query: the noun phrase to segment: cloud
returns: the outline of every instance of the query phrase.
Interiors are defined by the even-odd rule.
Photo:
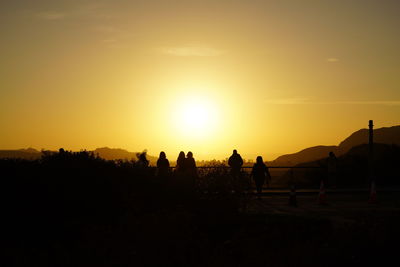
[[[95,1],[90,3],[74,5],[67,9],[61,12],[56,10],[42,10],[42,12],[36,12],[32,14],[40,19],[47,20],[59,20],[67,18],[78,18],[82,17],[94,19],[107,19],[116,18],[113,14],[112,15],[107,7],[106,3],[98,1],[98,2]]]
[[[117,40],[115,39],[106,39],[102,40],[105,44],[106,43],[112,44],[117,43]]]
[[[337,58],[327,58],[327,62],[334,63],[339,61],[339,59]]]
[[[112,34],[114,33],[118,33],[122,32],[119,28],[112,26],[104,25],[102,26],[97,26],[93,28],[96,31],[106,33]]]
[[[265,102],[269,104],[284,105],[302,104],[310,104],[309,100],[306,98],[285,98],[281,99],[269,99],[265,101]]]
[[[183,57],[212,57],[219,56],[226,53],[226,51],[225,50],[221,50],[210,47],[196,46],[188,46],[184,47],[176,47],[162,48],[162,53],[169,55]]]
[[[46,12],[38,13],[37,16],[42,19],[47,20],[58,20],[63,19],[68,15],[65,13],[54,11],[50,11]]]
[[[119,17],[117,15],[112,13],[111,8],[109,8],[109,6],[106,2],[94,1],[96,2],[92,2],[84,4],[83,4],[77,7],[76,8],[75,12],[79,15],[98,19],[110,19]]]
[[[284,98],[282,99],[269,99],[265,100],[265,103],[269,104],[282,105],[301,105],[305,104],[310,105],[375,105],[396,106],[400,106],[400,100],[385,100],[367,101],[361,100],[363,101],[313,101],[307,98]]]
[[[383,105],[392,106],[396,106],[400,105],[400,101],[383,100],[381,101],[377,100],[379,101],[347,101],[337,102],[338,104],[342,104],[359,105]]]

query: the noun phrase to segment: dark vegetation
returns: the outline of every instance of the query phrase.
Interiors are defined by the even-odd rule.
[[[238,214],[241,196],[232,194],[229,190],[234,188],[241,191],[236,184],[230,182],[228,174],[223,168],[208,172],[202,169],[196,192],[187,187],[185,183],[175,178],[172,174],[168,177],[156,177],[154,168],[138,167],[134,161],[110,161],[99,158],[93,152],[66,152],[60,150],[60,153],[46,152],[39,160],[6,159],[0,160],[0,167],[2,174],[2,191],[3,203],[7,203],[2,213],[6,225],[1,245],[9,254],[13,263],[20,266],[29,265],[51,266],[67,265],[80,266],[110,264],[114,261],[118,263],[144,263],[149,262],[174,264],[187,263],[187,255],[185,242],[199,238],[200,233],[192,229],[204,223],[205,227],[204,231],[214,231],[211,220],[220,223]],[[162,253],[164,258],[152,258],[153,252]],[[200,195],[198,189],[206,192]],[[192,220],[196,220],[196,225],[192,225]],[[230,185],[221,185],[222,181]],[[214,179],[217,175],[222,179]],[[210,244],[195,244],[201,246]]]
[[[199,177],[195,192],[188,194],[190,190],[172,175],[164,178],[156,177],[154,168],[140,168],[132,161],[107,161],[90,152],[79,152],[73,153],[64,151],[59,153],[46,152],[41,159],[31,161],[14,159],[1,159],[3,210],[2,251],[7,254],[3,266],[115,266],[138,265],[197,266],[241,266],[258,265],[283,266],[301,265],[312,266],[335,266],[340,263],[369,263],[382,255],[386,255],[394,249],[390,245],[400,236],[393,230],[400,221],[398,216],[391,217],[388,223],[382,224],[379,218],[365,220],[361,226],[337,228],[329,220],[317,217],[279,215],[247,214],[244,210],[252,195],[246,194],[250,186],[245,172],[242,180],[231,180],[228,168],[199,169]],[[217,162],[212,162],[213,167],[223,167]],[[370,253],[371,257],[364,257],[365,253]],[[232,194],[232,190],[240,193]]]

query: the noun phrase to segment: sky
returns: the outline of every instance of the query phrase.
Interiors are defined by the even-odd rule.
[[[317,145],[336,145],[355,131],[368,126],[368,120],[373,119],[376,128],[400,125],[400,1],[390,0],[287,1],[191,0],[146,0],[140,1],[112,0],[1,0],[0,5],[0,149],[34,148],[80,150],[107,146],[135,151],[147,149],[149,154],[156,155],[163,149],[172,160],[176,158],[179,151],[192,151],[197,159],[227,158],[235,148],[247,159],[261,154],[266,161],[282,154],[296,152],[304,148]]]

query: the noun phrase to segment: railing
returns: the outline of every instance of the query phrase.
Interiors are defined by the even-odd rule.
[[[268,168],[271,176],[271,180],[269,184],[265,183],[263,188],[284,189],[288,189],[294,186],[313,188],[318,188],[322,178],[326,177],[326,168],[322,166],[269,166]],[[245,166],[241,168],[241,173],[240,177],[233,177],[231,173],[231,167],[227,166],[198,166],[198,182],[201,187],[236,187],[238,186],[243,188],[252,189],[256,188],[253,179],[249,176],[253,166]]]
[[[324,167],[318,166],[268,166],[269,169],[324,169]],[[222,168],[231,169],[231,167],[229,166],[200,166],[196,168],[204,169],[211,168]],[[240,168],[245,169],[250,169],[254,167],[250,166],[243,166]],[[170,168],[176,168],[176,166],[174,166]]]
[[[317,166],[266,166],[270,169],[278,168],[279,169],[322,169],[325,167]],[[213,168],[218,169],[218,168],[225,169],[231,169],[231,167],[229,166],[199,166],[196,168],[201,169]],[[250,169],[254,167],[250,166],[243,166],[240,168],[245,169]],[[174,169],[176,168],[176,166],[172,166],[169,168]],[[155,166],[149,166],[152,168],[158,168]]]
[[[365,183],[365,179],[368,175],[368,169],[361,166],[354,168],[350,166],[342,166],[333,174],[328,172],[327,167],[322,165],[316,166],[285,166],[268,166],[269,171],[272,178],[270,184],[264,188],[271,189],[288,190],[294,186],[298,189],[305,189],[319,190],[322,180],[327,188],[349,189],[358,188],[369,188],[371,183]],[[219,164],[221,165],[203,166],[197,166],[198,177],[197,181],[202,185],[218,184],[218,186],[228,185],[227,187],[231,186],[236,178],[232,176],[231,170],[230,166]],[[242,166],[240,178],[254,189],[255,185],[253,179],[250,179],[250,173],[253,167],[251,166]],[[394,181],[396,177],[392,177],[385,173],[380,173],[379,181],[390,181],[386,183]],[[171,171],[177,167],[171,166]],[[155,169],[156,167],[151,167]]]

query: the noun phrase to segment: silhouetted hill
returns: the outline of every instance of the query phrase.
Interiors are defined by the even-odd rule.
[[[104,147],[102,148],[98,148],[95,150],[94,151],[95,154],[104,159],[109,160],[123,159],[128,160],[136,160],[136,153],[127,151],[127,150],[116,148],[112,148]]]
[[[338,186],[344,187],[353,186],[364,186],[369,176],[368,171],[368,164],[369,144],[362,144],[353,147],[343,155],[337,157],[338,174],[337,181]],[[398,165],[400,161],[400,146],[393,144],[384,144],[374,143],[374,174],[379,185],[399,185],[400,181],[398,174]],[[321,159],[302,163],[295,165],[299,167],[318,166],[323,167],[319,169],[294,169],[294,176],[296,185],[308,187],[312,186],[317,187],[321,178],[327,177],[326,166],[327,168],[327,162],[325,158]],[[275,180],[275,186],[287,187],[290,180],[290,173],[285,171],[285,174]]]
[[[337,152],[338,148],[337,146],[317,146],[313,147],[307,148],[296,153],[283,155],[279,157],[270,163],[271,166],[284,165],[288,166],[292,166],[300,163],[312,161],[326,157],[330,151]]]
[[[271,166],[286,165],[291,166],[296,165],[302,163],[314,161],[327,157],[328,153],[332,151],[338,156],[342,155],[348,152],[353,147],[368,143],[368,129],[360,129],[352,134],[337,146],[318,146],[307,148],[296,153],[283,155],[274,160],[269,163]],[[374,143],[386,144],[390,145],[394,144],[396,145],[400,145],[400,126],[394,126],[392,127],[387,127],[376,129],[374,131]]]
[[[93,152],[100,157],[107,160],[137,160],[137,156],[135,155],[139,152],[130,152],[126,150],[117,148],[112,148],[105,147],[101,148],[98,148],[95,150]],[[147,158],[150,162],[150,164],[154,165],[157,160],[157,158],[149,155],[147,153]]]
[[[29,160],[41,158],[42,154],[41,152],[37,150],[32,148],[27,148],[29,149],[10,150],[0,150],[0,158],[14,158],[29,159]]]
[[[374,143],[389,144],[393,144],[400,145],[400,126],[394,126],[392,127],[387,127],[376,129],[374,131]],[[368,137],[369,129],[360,129],[352,134],[347,138],[339,144],[340,154],[343,154],[350,150],[353,147],[363,144],[368,144]]]

